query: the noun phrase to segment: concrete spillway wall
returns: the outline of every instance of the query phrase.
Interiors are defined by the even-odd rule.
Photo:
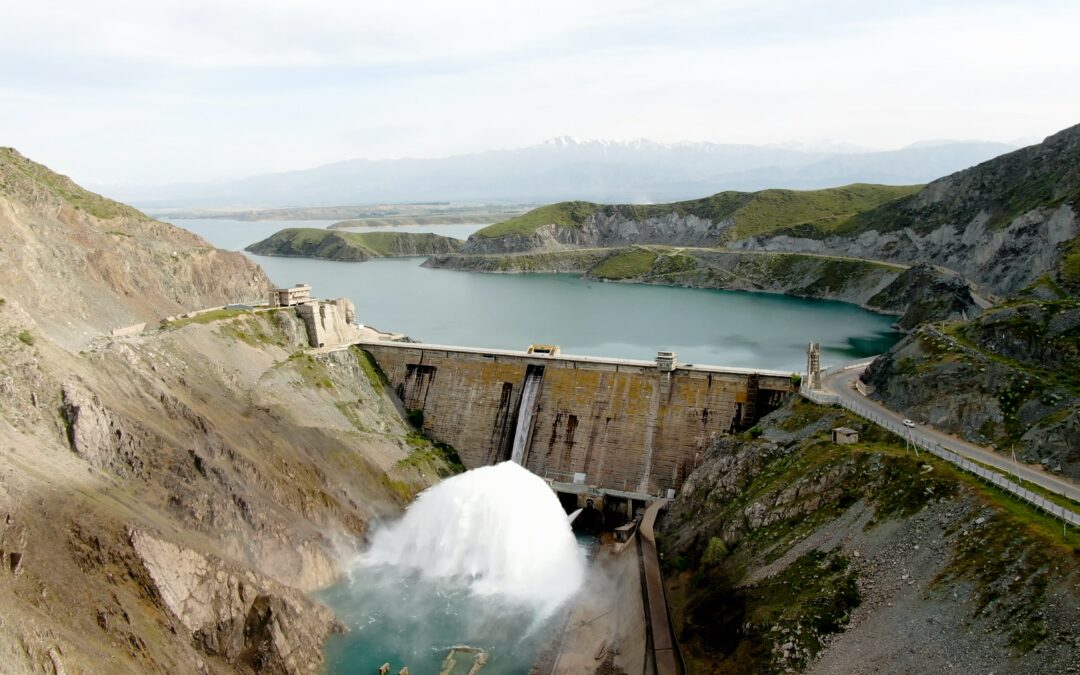
[[[524,385],[528,376],[541,378],[522,448],[523,465],[540,476],[569,481],[575,473],[584,473],[587,484],[619,490],[661,495],[668,487],[677,489],[701,459],[703,451],[715,436],[746,430],[795,390],[788,373],[680,365],[667,372],[651,362],[567,356],[547,356],[499,350],[484,350],[428,345],[371,342],[358,345],[374,356],[407,409],[423,411],[423,427],[432,437],[455,446],[468,468],[497,463],[511,457]]]

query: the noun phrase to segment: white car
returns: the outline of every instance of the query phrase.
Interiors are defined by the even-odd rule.
[[[913,428],[916,426],[914,422],[913,421],[909,419],[905,419],[904,421],[903,419],[903,425],[909,428]]]

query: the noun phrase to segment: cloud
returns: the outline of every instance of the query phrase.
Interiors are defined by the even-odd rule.
[[[172,182],[295,168],[351,157],[433,156],[529,144],[557,135],[762,143],[829,138],[875,147],[898,147],[919,139],[956,137],[998,140],[1044,135],[1076,122],[1080,91],[1068,84],[1080,79],[1072,26],[1080,25],[1080,7],[1073,2],[1010,3],[964,2],[862,3],[849,1],[715,2],[591,1],[328,2],[169,0],[152,2],[40,0],[0,8],[0,22],[10,27],[0,45],[0,140],[89,182]]]

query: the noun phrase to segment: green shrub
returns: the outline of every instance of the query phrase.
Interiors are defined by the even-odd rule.
[[[757,439],[763,435],[763,429],[759,426],[755,426],[748,430],[748,434],[749,434],[751,438]]]
[[[35,344],[35,339],[31,333],[27,330],[23,330],[17,336],[20,341],[27,345],[31,346]]]
[[[729,551],[726,545],[722,539],[717,537],[711,537],[701,560],[702,564],[707,565],[716,565],[723,561],[727,556]]]

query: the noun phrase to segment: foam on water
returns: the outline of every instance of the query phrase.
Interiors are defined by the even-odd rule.
[[[579,589],[585,574],[585,561],[560,503],[545,481],[512,461],[496,465],[477,468],[441,482],[420,494],[401,520],[375,533],[370,550],[360,558],[361,565],[389,565],[412,568],[428,579],[451,579],[467,584],[471,592],[529,604],[545,613],[555,608]]]

